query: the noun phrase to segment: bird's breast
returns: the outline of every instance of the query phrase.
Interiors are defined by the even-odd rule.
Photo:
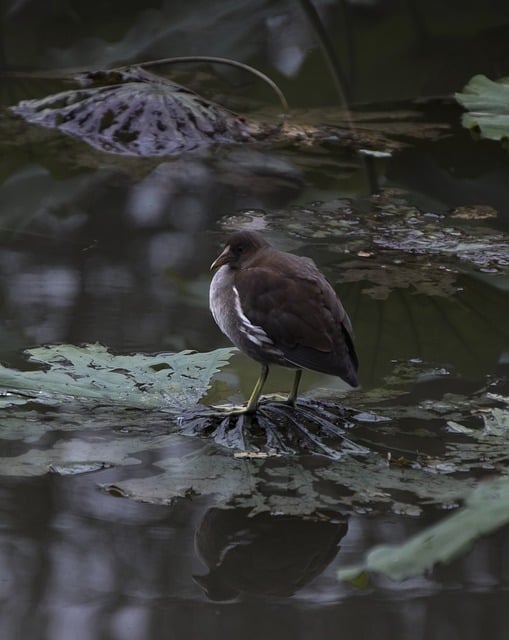
[[[224,333],[233,341],[230,334],[234,319],[235,311],[233,285],[234,287],[233,277],[228,266],[224,265],[217,270],[211,282],[209,294],[209,307],[215,321],[223,333]]]

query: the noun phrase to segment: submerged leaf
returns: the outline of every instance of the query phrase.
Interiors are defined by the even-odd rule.
[[[179,411],[196,405],[209,388],[213,375],[227,363],[234,350],[230,348],[219,349],[208,353],[197,353],[186,351],[174,354],[159,354],[152,356],[142,354],[128,355],[113,355],[103,346],[96,344],[81,347],[70,345],[53,345],[26,350],[30,361],[48,366],[46,370],[26,371],[13,370],[0,365],[0,385],[3,406],[33,401],[48,405],[59,405],[70,399],[82,402],[92,402],[120,406],[159,409],[167,411]]]
[[[51,128],[57,128],[69,135],[76,137],[101,150],[125,155],[148,156],[172,155],[215,143],[230,143],[248,141],[254,132],[243,118],[179,85],[137,67],[118,72],[88,74],[85,79],[93,81],[93,86],[70,90],[40,99],[24,100],[11,109],[29,122]]]
[[[253,513],[267,512],[302,516],[333,508],[348,511],[366,512],[378,508],[389,508],[415,516],[421,513],[420,503],[435,504],[454,504],[464,496],[470,482],[443,475],[433,475],[418,469],[390,468],[378,454],[364,455],[360,458],[345,456],[338,461],[316,457],[311,465],[309,458],[299,456],[283,457],[271,456],[254,458],[225,455],[225,451],[209,444],[201,449],[188,455],[161,459],[154,466],[160,473],[146,477],[131,477],[114,484],[125,496],[148,503],[168,504],[176,497],[185,497],[190,494],[213,497],[217,503],[225,507],[247,508]],[[406,504],[397,499],[404,491],[410,501]]]

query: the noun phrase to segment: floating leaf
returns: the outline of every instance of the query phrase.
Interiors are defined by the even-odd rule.
[[[96,344],[79,347],[72,345],[53,345],[26,350],[30,362],[46,365],[48,369],[32,371],[19,371],[0,365],[0,387],[3,391],[2,398],[3,406],[33,401],[48,405],[59,405],[70,399],[85,402],[130,407],[161,409],[168,411],[179,411],[194,406],[209,389],[213,375],[227,363],[234,350],[230,348],[220,349],[207,353],[196,353],[189,350],[174,354],[142,355],[113,355],[103,346]]]
[[[347,263],[348,269],[342,268],[342,273],[348,276],[351,268],[357,269],[350,279],[358,282],[362,269],[377,288],[370,294],[377,298],[384,297],[391,282],[394,288],[414,287],[418,292],[449,297],[454,290],[456,272],[450,265],[460,269],[473,265],[486,272],[503,272],[509,265],[509,235],[485,223],[489,218],[471,217],[467,219],[456,218],[453,225],[448,217],[421,210],[410,202],[407,193],[402,190],[392,188],[379,191],[370,198],[371,210],[365,211],[350,199],[339,199],[312,203],[305,206],[293,206],[290,214],[286,210],[263,214],[264,225],[284,230],[308,243],[310,238],[319,241],[327,240],[329,247],[344,255],[346,251],[363,259]],[[225,226],[229,229],[238,229],[253,222],[256,214],[249,219],[244,211],[242,216],[225,218]],[[390,269],[388,276],[379,272]]]
[[[166,457],[156,462],[149,477],[132,477],[115,483],[115,489],[120,491],[125,497],[150,503],[169,504],[177,497],[185,497],[191,494],[214,497],[215,501],[225,507],[248,508],[252,513],[269,512],[290,515],[306,515],[333,508],[345,511],[368,511],[378,508],[396,508],[398,513],[419,515],[421,511],[420,503],[435,504],[454,504],[464,496],[470,482],[439,474],[432,475],[419,469],[389,467],[379,455],[371,454],[360,459],[347,455],[339,461],[317,458],[311,466],[305,457],[236,457],[215,446],[207,445],[201,449],[184,456]],[[395,499],[404,492],[410,501],[405,503]],[[112,490],[108,484],[105,490]]]
[[[172,155],[216,143],[232,143],[250,140],[254,131],[244,119],[216,104],[210,102],[191,91],[164,78],[150,73],[140,68],[134,67],[124,71],[100,72],[83,76],[92,86],[66,91],[40,99],[22,101],[11,109],[29,122],[51,128],[57,128],[67,134],[76,137],[101,150],[125,155],[148,156]]]
[[[377,546],[369,552],[364,563],[354,567],[345,567],[338,572],[338,578],[342,580],[356,580],[367,571],[379,572],[394,580],[401,580],[418,575],[440,563],[447,563],[468,549],[476,539],[493,531],[509,522],[509,478],[500,478],[495,480],[483,482],[470,493],[466,500],[466,506],[437,524],[426,529],[401,545],[385,545]]]
[[[43,414],[33,411],[25,411],[23,415],[5,411],[0,430],[0,440],[4,454],[0,457],[0,468],[3,476],[27,477],[56,473],[60,475],[68,475],[98,471],[109,467],[140,466],[140,454],[146,450],[162,450],[170,448],[176,436],[168,433],[168,416],[157,418],[146,411],[124,410],[117,408],[116,412],[98,410],[83,412],[75,411],[71,414],[64,411],[49,410]],[[12,445],[17,454],[8,455]]]
[[[330,509],[363,512],[384,509],[416,517],[425,505],[457,506],[474,485],[477,470],[504,471],[508,464],[507,430],[487,431],[483,426],[485,420],[504,427],[507,404],[503,386],[492,386],[468,397],[449,394],[413,405],[403,393],[414,387],[425,366],[413,363],[413,376],[401,366],[394,373],[379,407],[379,394],[350,394],[355,409],[320,400],[300,400],[296,411],[272,401],[262,407],[256,420],[214,420],[202,409],[174,414],[176,398],[196,402],[197,379],[210,380],[216,361],[225,362],[221,352],[167,356],[112,356],[102,346],[34,348],[30,361],[47,364],[48,371],[13,372],[16,382],[26,381],[15,396],[38,402],[23,406],[3,407],[0,431],[0,468],[4,476],[33,476],[47,473],[72,474],[96,472],[118,466],[123,470],[104,488],[118,495],[145,502],[167,504],[176,499],[199,495],[225,507],[241,507],[253,513],[265,512],[304,516]],[[451,433],[446,426],[452,421],[471,427],[471,433]],[[172,403],[164,396],[173,385],[177,387]],[[195,377],[185,391],[186,379],[189,373]],[[12,381],[12,370],[1,371]],[[382,414],[392,420],[374,420]],[[199,357],[192,367],[192,356]]]
[[[462,124],[467,128],[479,127],[483,137],[495,140],[500,140],[509,136],[509,78],[504,78],[495,82],[483,75],[475,75],[464,88],[462,93],[456,93],[454,98],[469,111],[463,115]]]

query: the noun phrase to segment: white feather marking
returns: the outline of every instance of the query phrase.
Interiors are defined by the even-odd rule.
[[[240,297],[237,288],[233,286],[235,309],[241,322],[241,326],[240,330],[244,333],[249,340],[260,347],[264,347],[268,345],[272,345],[273,341],[269,338],[263,328],[252,323],[243,312],[240,301]]]

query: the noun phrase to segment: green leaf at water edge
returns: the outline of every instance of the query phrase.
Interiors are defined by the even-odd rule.
[[[66,401],[92,402],[126,407],[160,409],[167,411],[179,411],[195,406],[208,390],[213,376],[227,363],[235,349],[226,348],[204,353],[185,351],[176,354],[136,355],[113,355],[103,346],[97,344],[84,346],[64,345],[54,345],[35,348],[26,351],[30,362],[46,365],[46,370],[22,371],[0,366],[0,387],[2,406],[34,401],[47,405],[59,405]]]
[[[475,75],[460,93],[455,94],[456,100],[469,111],[463,116],[462,123],[466,128],[478,127],[483,137],[495,140],[500,140],[509,136],[509,78],[504,78],[495,82],[483,75]]]
[[[505,477],[494,480],[483,482],[467,497],[465,506],[439,523],[428,528],[401,545],[383,545],[372,548],[362,565],[342,568],[338,573],[338,579],[353,581],[366,571],[381,573],[394,580],[401,580],[418,575],[432,568],[438,563],[447,563],[470,548],[474,541],[480,537],[496,530],[509,522],[509,478]]]

